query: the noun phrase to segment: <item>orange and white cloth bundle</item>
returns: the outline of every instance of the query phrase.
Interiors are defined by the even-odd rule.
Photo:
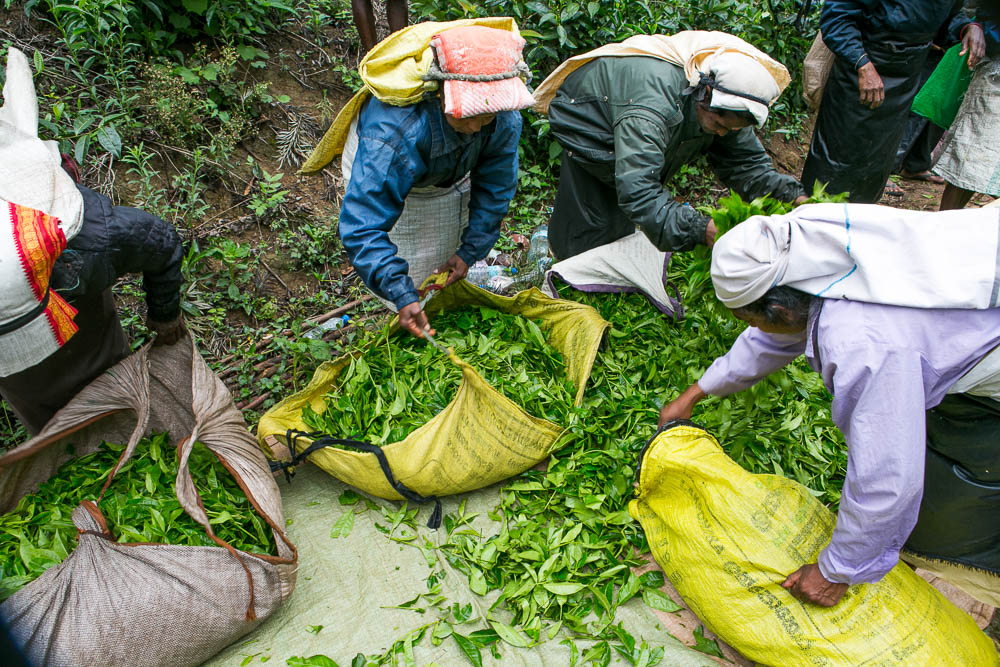
[[[39,363],[62,347],[78,331],[73,319],[78,312],[62,298],[48,288],[54,262],[67,246],[67,240],[58,220],[40,211],[0,199],[0,283],[3,287],[0,291],[0,378],[12,375]]]
[[[444,112],[456,119],[528,108],[534,104],[534,100],[521,76],[528,76],[529,71],[521,56],[525,40],[513,32],[483,26],[470,25],[450,29],[437,34],[430,40],[437,60],[427,78],[443,80]]]

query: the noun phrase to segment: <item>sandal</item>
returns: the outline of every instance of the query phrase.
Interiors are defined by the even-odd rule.
[[[889,179],[886,184],[883,194],[890,197],[900,197],[904,196],[905,192],[903,188],[895,182]]]
[[[914,173],[903,169],[900,173],[900,177],[905,180],[925,182],[936,184],[943,184],[946,182],[944,178],[935,174],[928,170]]]

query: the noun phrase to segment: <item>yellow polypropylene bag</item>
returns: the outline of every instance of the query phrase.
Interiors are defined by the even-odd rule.
[[[993,643],[973,621],[903,563],[898,564],[878,583],[851,586],[839,604],[829,608],[801,603],[780,585],[787,575],[815,559],[830,539],[836,518],[801,485],[779,476],[750,474],[730,459],[712,435],[686,422],[668,426],[651,440],[641,456],[637,497],[629,505],[630,514],[642,524],[654,557],[685,601],[712,631],[750,660],[767,665],[852,666],[860,665],[941,666],[996,666],[1000,661]]]
[[[461,366],[463,378],[453,399],[442,411],[403,440],[381,447],[396,480],[421,496],[437,496],[473,491],[516,475],[544,460],[564,430],[561,426],[530,415],[489,385],[475,370],[452,354],[451,361]],[[570,301],[552,299],[534,288],[510,297],[500,296],[460,281],[439,292],[424,308],[432,322],[436,313],[462,306],[482,306],[540,321],[549,343],[563,355],[568,378],[576,390],[575,403],[579,405],[605,330],[610,326],[593,308]],[[258,428],[258,439],[267,452],[273,440],[302,452],[311,441],[302,437],[289,444],[286,433],[289,429],[308,431],[300,416],[307,403],[319,413],[327,408],[323,397],[334,388],[336,379],[354,356],[348,355],[320,365],[308,387],[278,403],[261,418]],[[402,498],[389,483],[374,454],[325,447],[309,455],[309,460],[335,477],[373,495],[389,499]],[[364,355],[364,348],[353,353]],[[330,434],[338,438],[348,434]]]
[[[444,22],[424,22],[415,24],[394,33],[374,47],[361,61],[358,68],[364,87],[341,110],[326,133],[302,165],[299,173],[312,173],[318,171],[343,152],[350,125],[369,96],[373,95],[382,102],[396,106],[405,106],[418,103],[428,91],[436,89],[440,83],[424,81],[423,76],[428,73],[434,57],[430,45],[433,36],[445,30],[462,26],[475,25],[504,30],[520,35],[515,19],[507,17],[485,17]]]

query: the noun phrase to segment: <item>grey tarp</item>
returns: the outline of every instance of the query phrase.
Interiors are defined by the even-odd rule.
[[[291,656],[326,655],[344,667],[359,653],[378,656],[410,631],[438,619],[433,607],[423,613],[391,608],[428,591],[426,580],[432,569],[421,549],[393,542],[375,528],[375,523],[387,524],[380,512],[357,512],[351,532],[346,537],[330,538],[331,528],[344,513],[362,506],[342,506],[337,498],[351,486],[334,479],[311,464],[303,464],[289,486],[280,481],[288,524],[287,533],[299,549],[301,563],[296,595],[260,628],[215,656],[205,665],[235,667],[252,655],[248,665],[282,665]],[[667,632],[690,641],[694,630],[701,625],[691,614],[663,614],[652,611],[637,596],[620,609],[617,618],[636,639],[644,638],[651,647],[664,646],[666,655],[660,664],[681,667],[751,664],[716,659],[689,649]],[[483,665],[569,665],[570,649],[558,643],[569,636],[563,629],[554,639],[526,650],[500,643],[501,661],[494,660],[487,649],[482,649]],[[496,591],[482,597],[470,592],[468,578],[438,558],[433,571],[445,570],[442,591],[449,603],[472,604],[478,621],[453,627],[464,635],[487,626],[482,619],[497,596]],[[480,513],[472,526],[488,536],[500,527],[485,515],[498,504],[500,484],[474,492],[442,498],[445,513],[453,513],[464,500],[467,513]],[[416,665],[471,665],[450,637],[434,648],[429,635],[413,648]],[[432,508],[423,506],[415,522],[419,527],[418,544],[426,538],[435,544],[443,538],[444,528],[437,533],[422,526]],[[373,502],[394,510],[402,505],[372,497]],[[318,633],[311,633],[308,626],[322,626]],[[581,652],[591,643],[580,640]],[[620,664],[615,654],[611,663]],[[727,655],[736,656],[726,646]]]
[[[279,556],[254,555],[225,548],[116,543],[96,505],[87,500],[73,512],[73,521],[81,531],[78,545],[62,563],[53,567],[0,604],[13,635],[34,665],[121,665],[130,667],[197,664],[247,633],[274,612],[291,593],[295,583],[296,557],[294,547],[284,538],[281,499],[267,463],[225,386],[208,368],[188,338],[172,346],[144,348],[108,370],[80,392],[37,435],[0,458],[0,511],[10,511],[20,497],[34,490],[72,456],[94,452],[103,440],[128,444],[122,462],[131,456],[143,435],[168,431],[182,461],[177,480],[177,497],[187,513],[210,531],[209,523],[185,461],[196,440],[216,453],[240,484],[259,513],[273,528]]]

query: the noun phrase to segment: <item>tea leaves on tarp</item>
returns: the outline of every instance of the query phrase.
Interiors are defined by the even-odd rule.
[[[375,340],[349,364],[326,397],[327,408],[319,414],[306,405],[301,418],[311,429],[334,436],[360,439],[380,446],[405,439],[412,431],[429,421],[452,400],[462,378],[461,369],[427,341],[403,332]],[[530,414],[557,423],[564,423],[573,404],[574,390],[568,380],[562,355],[548,343],[541,327],[534,321],[481,306],[438,313],[432,323],[437,332],[435,339],[473,367],[492,386]]]
[[[103,442],[96,452],[69,461],[33,493],[23,497],[12,511],[0,516],[0,600],[5,599],[49,568],[62,562],[76,546],[77,530],[72,521],[72,512],[85,500],[97,501],[102,488],[126,445]],[[168,447],[168,435],[164,433],[142,439],[131,458],[121,467],[98,506],[105,517],[109,531],[121,543],[154,543],[194,546],[216,546],[202,527],[183,510],[174,490],[178,464],[175,450]],[[241,551],[277,554],[271,529],[252,507],[235,480],[210,450],[197,442],[189,459],[189,467],[215,535]]]

